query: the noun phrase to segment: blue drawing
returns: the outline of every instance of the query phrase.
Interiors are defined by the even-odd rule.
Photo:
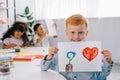
[[[75,57],[76,53],[77,52],[72,51],[68,51],[70,52],[67,52],[67,56],[66,56],[69,60],[69,64],[71,64],[72,59]]]

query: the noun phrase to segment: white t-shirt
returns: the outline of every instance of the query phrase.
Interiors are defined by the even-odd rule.
[[[46,35],[39,44],[38,42],[37,44],[37,40],[40,36],[39,37],[36,33],[34,36],[34,42],[35,46],[40,47],[49,47],[50,46],[49,41],[50,36]]]

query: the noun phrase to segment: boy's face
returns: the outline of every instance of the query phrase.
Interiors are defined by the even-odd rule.
[[[25,32],[18,31],[14,31],[14,37],[18,39],[20,39],[24,33]]]
[[[44,31],[41,25],[40,25],[37,30],[36,32],[39,36],[40,35],[44,34]]]
[[[87,36],[88,32],[85,25],[78,25],[76,26],[68,24],[68,25],[66,29],[66,34],[69,40],[70,41],[75,42],[84,41]]]

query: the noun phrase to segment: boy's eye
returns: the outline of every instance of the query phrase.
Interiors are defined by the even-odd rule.
[[[73,34],[76,32],[71,32]]]
[[[84,32],[77,32],[80,34],[84,34]]]

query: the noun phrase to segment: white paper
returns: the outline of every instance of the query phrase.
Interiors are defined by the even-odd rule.
[[[101,71],[102,62],[101,55],[101,42],[97,41],[87,41],[85,42],[59,42],[58,45],[59,50],[58,54],[58,58],[59,70],[61,72],[66,72],[66,66],[69,62],[69,59],[66,57],[68,52],[72,51],[76,53],[75,57],[71,60],[72,67],[73,67],[72,71],[75,72],[84,72],[97,71]],[[89,47],[91,50],[94,46],[95,47],[98,49],[98,53],[96,57],[90,61],[86,58],[83,56],[83,50],[87,47]]]

